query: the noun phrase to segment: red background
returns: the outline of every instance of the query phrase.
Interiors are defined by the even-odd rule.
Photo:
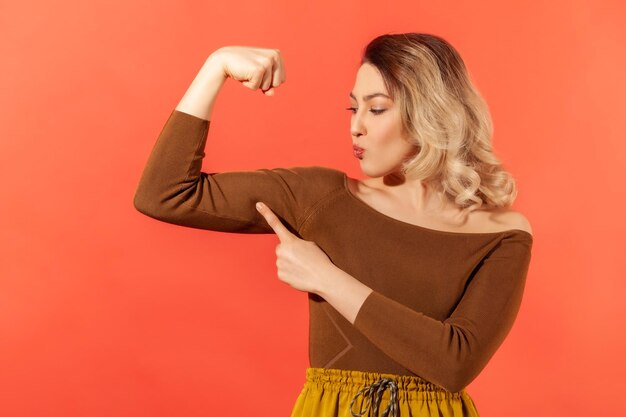
[[[204,416],[211,415],[288,416],[304,381],[307,357],[307,296],[276,279],[275,235],[237,235],[186,228],[152,220],[133,209],[133,196],[146,160],[164,123],[208,55],[223,45],[275,46],[283,52],[288,80],[270,98],[228,79],[214,109],[204,168],[217,171],[300,165],[323,165],[345,170],[350,176],[363,178],[350,149],[348,99],[363,46],[374,37],[385,32],[427,32],[443,36],[460,51],[475,82],[489,104],[495,124],[494,146],[505,167],[515,175],[521,192],[514,206],[531,220],[535,242],[525,295],[515,328],[481,375],[467,388],[483,417],[622,415],[620,393],[626,388],[624,318],[625,153],[624,128],[625,5],[617,1],[564,1],[512,3],[492,0],[476,2],[424,1],[267,2],[129,1],[3,2],[0,6],[0,126],[0,181],[0,416]]]

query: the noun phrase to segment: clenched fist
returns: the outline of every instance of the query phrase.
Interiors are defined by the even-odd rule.
[[[224,46],[215,51],[209,56],[209,60],[212,60],[220,64],[226,76],[231,78],[240,82],[245,86],[253,90],[261,89],[263,93],[269,96],[274,95],[274,89],[286,81],[285,69],[281,53],[277,48],[267,48],[243,46]]]

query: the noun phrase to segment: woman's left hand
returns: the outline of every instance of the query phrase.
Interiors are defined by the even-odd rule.
[[[263,204],[262,208],[257,205],[257,210],[261,213],[278,237],[280,242],[276,247],[278,278],[298,290],[314,293],[318,294],[325,283],[324,278],[329,276],[330,269],[336,267],[329,258],[319,247],[315,242],[304,240],[290,232],[268,206]]]

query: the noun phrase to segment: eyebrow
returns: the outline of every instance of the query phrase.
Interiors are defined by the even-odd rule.
[[[376,93],[375,93],[363,96],[363,100],[366,101],[370,100],[372,98],[379,96],[385,97],[389,99],[391,99],[391,97],[383,93],[378,92]],[[351,91],[349,94],[349,97],[353,98],[355,100],[357,99]]]

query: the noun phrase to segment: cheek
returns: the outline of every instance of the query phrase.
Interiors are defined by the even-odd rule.
[[[381,145],[388,145],[396,141],[400,134],[399,130],[397,126],[393,120],[385,120],[380,124],[376,130],[376,136],[378,139],[376,142]]]

